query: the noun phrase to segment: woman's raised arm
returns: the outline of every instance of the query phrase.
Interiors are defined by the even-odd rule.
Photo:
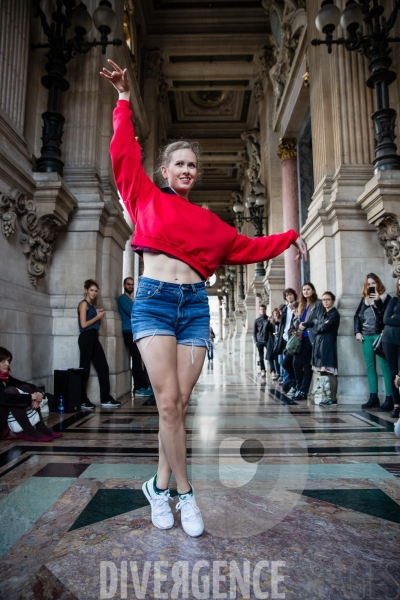
[[[139,196],[148,197],[155,186],[143,169],[141,149],[136,137],[132,120],[132,111],[129,103],[130,91],[127,73],[127,69],[122,69],[110,59],[109,64],[115,69],[111,72],[104,68],[100,75],[112,84],[119,94],[119,100],[113,114],[113,120],[114,134],[110,146],[111,161],[116,185],[124,203],[134,223],[136,223],[136,201]]]

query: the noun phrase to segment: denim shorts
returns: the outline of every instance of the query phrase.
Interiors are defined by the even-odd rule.
[[[193,284],[177,284],[159,281],[141,276],[133,305],[131,321],[134,342],[146,337],[152,337],[156,335],[176,336],[177,344],[208,347],[210,343],[210,313],[208,299],[204,281]]]

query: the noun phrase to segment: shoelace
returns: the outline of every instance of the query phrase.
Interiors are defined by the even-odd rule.
[[[198,518],[196,512],[200,512],[197,506],[194,502],[194,498],[189,496],[187,499],[179,501],[176,506],[176,510],[181,510],[181,519],[185,521],[189,521],[189,520]]]
[[[167,493],[162,495],[158,498],[153,499],[153,501],[155,505],[155,511],[156,515],[161,515],[168,514],[170,511],[169,500],[171,500],[172,499],[169,493],[167,495]]]

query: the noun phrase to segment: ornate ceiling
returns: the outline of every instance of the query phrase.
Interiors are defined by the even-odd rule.
[[[226,221],[233,222],[232,201],[232,192],[240,190],[246,145],[242,137],[243,132],[257,128],[257,108],[254,86],[260,70],[260,54],[270,41],[269,0],[220,0],[215,2],[198,0],[141,0],[134,3],[135,9],[139,11],[145,30],[144,38],[147,51],[159,49],[163,60],[162,72],[164,101],[159,103],[162,108],[167,138],[172,139],[183,137],[200,140],[203,152],[203,180],[192,193],[192,200],[206,204]]]

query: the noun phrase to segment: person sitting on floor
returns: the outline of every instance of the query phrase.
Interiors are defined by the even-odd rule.
[[[45,425],[40,410],[40,405],[43,399],[44,395],[35,385],[19,380],[12,376],[10,366],[12,359],[12,353],[3,347],[0,347],[0,432],[7,432],[8,424],[8,418],[10,413],[21,427],[23,432],[23,439],[27,441],[38,442],[46,442],[62,436],[62,433],[55,433]],[[32,425],[27,414],[27,409],[32,409],[36,412],[39,419],[36,425]]]

